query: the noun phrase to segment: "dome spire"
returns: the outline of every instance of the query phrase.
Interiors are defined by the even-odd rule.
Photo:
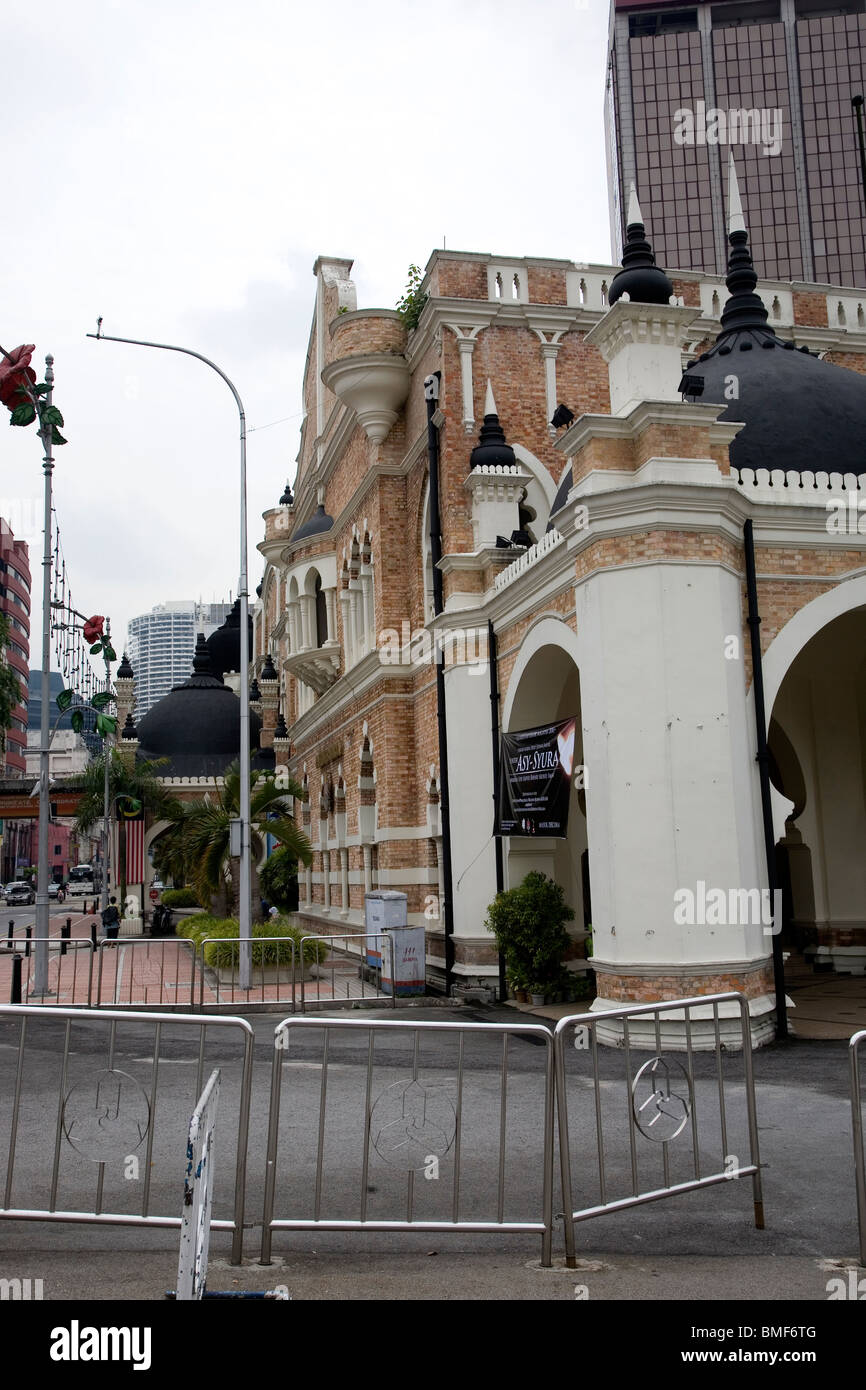
[[[624,296],[633,302],[655,304],[668,304],[674,293],[673,284],[662,269],[656,265],[655,257],[646,235],[635,184],[631,183],[627,213],[626,241],[622,258],[622,268],[616,275],[611,283],[607,302],[611,307]]]
[[[507,443],[499,418],[490,379],[488,377],[484,411],[484,418],[479,437],[479,442],[472,451],[470,458],[470,468],[500,466],[515,467],[516,461],[513,449]]]
[[[726,283],[730,295],[722,313],[720,339],[729,334],[745,330],[759,330],[774,338],[775,332],[768,324],[768,314],[762,300],[756,292],[757,278],[748,244],[748,238],[732,151],[729,166],[729,243],[731,248],[729,256]]]

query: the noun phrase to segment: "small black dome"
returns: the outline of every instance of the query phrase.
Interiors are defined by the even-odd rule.
[[[262,698],[260,689],[258,685],[258,681],[254,678],[250,687],[250,698],[251,702],[260,702]]]
[[[241,601],[237,598],[225,622],[207,640],[207,646],[212,672],[221,679],[228,672],[236,672],[240,670],[240,611]],[[249,650],[249,657],[252,658],[252,618],[248,614]]]
[[[288,481],[287,482],[284,491],[279,500],[279,504],[281,505],[294,506],[294,499],[291,487]]]
[[[288,731],[283,713],[280,710],[274,732],[274,737],[283,739],[288,738]]]
[[[499,466],[516,467],[516,461],[513,449],[507,444],[505,434],[500,422],[490,382],[488,381],[484,418],[479,437],[479,442],[472,451],[470,458],[470,468]]]
[[[334,520],[325,510],[324,505],[320,502],[316,511],[291,537],[292,542],[327,532],[332,528]]]
[[[123,657],[117,672],[117,678],[126,679],[134,679],[134,672],[126,652],[124,652]]]
[[[260,674],[262,681],[277,681],[279,678],[278,673],[273,663],[272,657],[269,652]]]
[[[208,650],[203,635],[199,634],[191,677],[157,702],[140,722],[138,729],[139,747],[137,755],[138,760],[167,758],[169,764],[159,771],[162,776],[208,777],[221,775],[227,766],[240,755],[240,701],[220,679],[211,674]],[[250,711],[251,750],[257,747],[262,721],[255,712]]]
[[[138,735],[131,712],[127,716],[121,735],[122,739],[131,740],[137,739]]]
[[[626,241],[623,252],[621,269],[611,281],[607,302],[611,307],[626,292],[631,301],[646,304],[668,304],[674,291],[672,283],[662,269],[657,266],[645,230],[633,185],[629,208],[629,224],[626,230]]]

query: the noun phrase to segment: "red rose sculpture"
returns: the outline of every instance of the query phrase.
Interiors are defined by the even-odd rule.
[[[20,392],[20,388],[26,384],[35,385],[37,378],[35,373],[29,366],[36,345],[20,345],[7,356],[0,356],[0,401],[11,411],[27,399]]]
[[[83,630],[85,639],[92,644],[96,643],[98,639],[103,636],[103,630],[105,619],[103,615],[97,615],[90,618],[84,625]]]

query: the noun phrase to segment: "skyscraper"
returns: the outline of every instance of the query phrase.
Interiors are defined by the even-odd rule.
[[[616,259],[621,254],[624,216],[630,184],[634,180],[656,255],[665,266],[724,274],[726,251],[722,172],[732,149],[749,213],[752,249],[765,278],[866,287],[866,218],[852,96],[864,92],[865,0],[742,0],[735,4],[701,0],[687,7],[678,0],[613,0],[605,107],[612,239]]]
[[[143,717],[157,700],[169,693],[173,686],[186,680],[189,676],[198,631],[208,635],[224,622],[231,609],[231,603],[205,603],[190,601],[170,601],[154,607],[150,612],[131,619],[128,628],[129,656],[136,678],[136,696],[135,719]]]

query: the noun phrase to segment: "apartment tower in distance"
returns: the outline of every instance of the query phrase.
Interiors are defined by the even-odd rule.
[[[155,606],[150,612],[130,619],[128,630],[129,656],[136,678],[135,720],[143,718],[154,704],[170,692],[172,688],[188,679],[198,632],[202,632],[207,636],[223,623],[231,610],[231,603],[203,603],[190,600],[168,602]]]
[[[26,769],[27,723],[27,695],[29,672],[30,597],[31,581],[27,542],[15,539],[8,522],[0,517],[0,608],[10,627],[4,657],[19,679],[22,700],[12,709],[10,727],[5,732],[5,752],[2,758],[3,773],[7,776],[23,776]]]
[[[605,107],[612,244],[616,260],[621,256],[628,191],[634,180],[656,255],[668,267],[723,274],[727,255],[722,177],[732,150],[748,206],[752,252],[766,279],[866,288],[866,222],[853,97],[864,92],[865,0],[740,0],[735,4],[704,0],[685,6],[679,0],[612,0]]]

